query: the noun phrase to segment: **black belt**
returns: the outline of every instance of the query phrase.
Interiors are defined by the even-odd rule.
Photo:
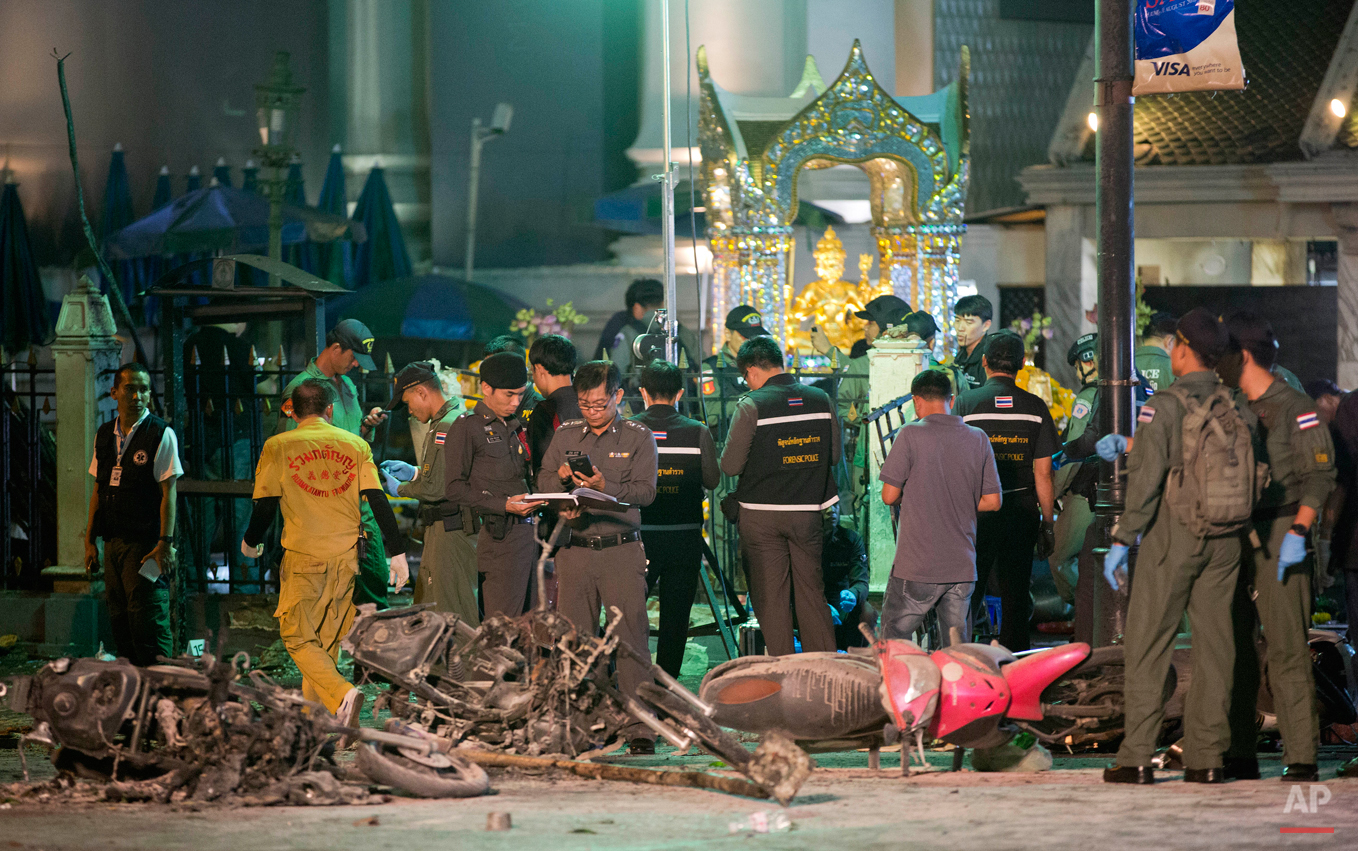
[[[480,513],[479,518],[483,521],[492,517],[504,517],[510,525],[521,523],[533,523],[536,516],[532,514],[524,516],[513,514]]]
[[[641,540],[640,532],[634,530],[611,535],[597,536],[585,536],[572,532],[567,546],[574,547],[584,547],[594,550],[602,550]]]
[[[1252,514],[1252,520],[1256,522],[1272,521],[1282,517],[1292,516],[1298,513],[1300,505],[1300,501],[1294,501],[1283,505],[1267,507],[1256,507]]]

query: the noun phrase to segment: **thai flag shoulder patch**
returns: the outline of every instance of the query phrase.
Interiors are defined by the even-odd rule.
[[[652,433],[655,439],[658,441],[667,439],[667,431],[653,431]]]
[[[1299,430],[1306,430],[1318,426],[1319,422],[1317,413],[1313,411],[1296,417]]]
[[[446,438],[446,432],[436,432],[434,438],[434,443],[437,445],[444,445]]]
[[[800,397],[793,397],[788,399],[788,405],[792,407],[799,407],[803,405],[803,399]]]
[[[1000,396],[995,398],[995,407],[1002,409],[1013,409],[1013,396]]]
[[[1137,421],[1140,423],[1149,423],[1153,421],[1156,412],[1154,407],[1147,406],[1143,406],[1138,414]]]

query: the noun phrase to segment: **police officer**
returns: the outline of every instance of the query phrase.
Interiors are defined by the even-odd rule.
[[[628,654],[619,654],[617,661],[619,688],[625,695],[635,695],[638,685],[649,680],[649,626],[646,608],[646,552],[640,539],[641,509],[655,500],[657,483],[657,443],[648,427],[618,415],[623,380],[615,363],[608,361],[592,361],[579,366],[573,380],[583,418],[563,423],[549,445],[538,480],[541,492],[567,492],[580,487],[602,492],[629,506],[625,511],[606,511],[581,508],[561,511],[561,519],[569,525],[569,533],[555,557],[560,611],[580,630],[592,635],[598,628],[601,607],[611,622],[614,607],[622,613],[616,635],[648,660],[645,665]],[[654,753],[654,732],[637,723],[626,730],[632,753]],[[586,460],[593,473],[587,476],[569,466],[572,458],[580,465]]]
[[[463,519],[463,529],[470,534],[480,528],[476,546],[478,570],[481,578],[481,603],[485,618],[497,614],[515,617],[524,612],[537,553],[535,512],[542,504],[522,499],[530,491],[527,435],[515,414],[529,383],[526,365],[520,353],[501,352],[480,361],[481,398],[472,412],[457,420],[447,433],[445,448],[445,497],[450,506],[457,506]]]
[[[176,481],[183,474],[174,430],[163,420],[149,413],[151,377],[143,365],[129,362],[117,370],[110,395],[117,401],[117,415],[97,430],[89,474],[95,477],[85,544],[86,571],[93,573],[100,565],[96,539],[104,539],[103,571],[110,621],[117,650],[135,665],[146,666],[157,664],[157,656],[173,656],[169,611],[169,576],[175,569]],[[154,579],[140,573],[148,559],[156,561],[161,575]]]
[[[708,424],[717,430],[717,439],[723,438],[738,399],[749,389],[736,364],[737,353],[745,341],[770,334],[762,325],[762,317],[752,306],[740,305],[728,312],[725,321],[727,336],[721,350],[703,361],[702,386]]]
[[[1226,325],[1244,360],[1239,385],[1258,421],[1260,451],[1255,459],[1269,463],[1271,480],[1257,504],[1253,516],[1258,545],[1245,553],[1235,600],[1235,674],[1231,700],[1231,744],[1223,764],[1228,775],[1246,780],[1260,777],[1256,755],[1257,707],[1260,673],[1256,641],[1260,624],[1267,642],[1266,672],[1284,745],[1284,782],[1317,782],[1318,718],[1308,636],[1311,602],[1311,561],[1307,551],[1307,539],[1336,481],[1333,440],[1310,397],[1293,389],[1271,371],[1278,347],[1270,324],[1255,313],[1243,311],[1232,315]]]
[[[1182,510],[1163,504],[1170,469],[1182,466],[1185,398],[1204,404],[1222,385],[1212,369],[1228,349],[1228,335],[1222,323],[1206,310],[1197,307],[1178,320],[1175,342],[1170,353],[1174,382],[1150,398],[1138,414],[1136,435],[1127,459],[1126,508],[1112,532],[1114,542],[1104,560],[1104,577],[1115,589],[1125,584],[1129,547],[1141,539],[1125,629],[1125,735],[1114,766],[1104,770],[1104,782],[1153,784],[1151,763],[1163,718],[1163,691],[1180,622],[1186,610],[1193,632],[1193,676],[1185,706],[1184,779],[1189,782],[1223,782],[1222,757],[1230,735],[1227,711],[1235,655],[1231,609],[1240,562],[1242,537],[1237,533],[1201,537],[1187,526]],[[1099,439],[1098,454],[1110,462],[1129,446],[1125,436],[1113,434]],[[1241,414],[1247,425],[1254,417],[1246,410]]]
[[[291,405],[291,392],[305,380],[312,379],[329,382],[335,395],[333,426],[368,440],[373,429],[387,417],[382,408],[375,406],[365,415],[354,382],[346,375],[356,367],[373,372],[377,367],[371,355],[375,337],[364,324],[354,319],[341,320],[327,335],[325,348],[284,389],[279,428],[280,433],[296,427]],[[371,544],[360,559],[360,575],[355,587],[355,604],[374,603],[380,609],[387,608],[388,568],[382,554],[384,548],[379,527],[374,518],[370,504],[364,501],[361,506],[365,534]]]
[[[992,445],[1003,493],[1002,507],[996,512],[979,515],[977,531],[977,582],[973,613],[984,606],[984,593],[992,572],[999,588],[1002,610],[1000,643],[1013,651],[1029,650],[1032,603],[1030,584],[1035,545],[1038,558],[1047,558],[1054,545],[1054,492],[1052,458],[1059,448],[1055,426],[1045,401],[1015,385],[1015,376],[1024,363],[1024,342],[1015,334],[1006,332],[990,336],[982,361],[988,379],[984,385],[961,394],[953,411],[965,422],[986,432]]]
[[[1093,507],[1098,473],[1098,461],[1087,461],[1094,453],[1096,432],[1088,429],[1096,411],[1098,395],[1098,334],[1092,333],[1080,336],[1068,350],[1067,363],[1073,367],[1082,386],[1075,398],[1071,413],[1062,436],[1064,462],[1054,477],[1055,496],[1060,509],[1054,525],[1055,546],[1050,558],[1052,574],[1063,597],[1069,598],[1073,595],[1078,571],[1069,568],[1069,562],[1083,550],[1086,535],[1093,518]]]
[[[366,441],[330,424],[336,402],[331,381],[304,378],[288,397],[297,428],[270,437],[264,444],[255,476],[253,514],[240,547],[244,556],[258,558],[259,545],[280,508],[284,519],[280,591],[277,609],[281,638],[303,677],[302,691],[305,698],[320,702],[343,723],[356,727],[364,697],[337,669],[340,641],[350,632],[355,615],[353,590],[365,541],[361,534],[360,501],[370,502],[387,550],[378,558],[390,557],[388,577],[398,592],[408,579],[404,539],[398,530]]]
[[[804,652],[835,650],[833,625],[824,595],[822,567],[823,535],[821,511],[839,500],[832,469],[841,456],[841,436],[834,405],[824,391],[803,385],[784,371],[783,353],[775,340],[761,336],[743,343],[736,362],[752,391],[738,402],[720,464],[725,475],[741,477],[734,495],[739,506],[739,531],[753,603],[770,655],[786,655],[794,652],[792,613],[794,609]]]
[[[968,295],[958,300],[954,307],[955,326],[958,348],[952,363],[968,377],[968,389],[979,387],[988,380],[983,363],[983,358],[988,348],[989,334],[993,318],[993,306],[985,297],[978,295]]]
[[[1140,338],[1139,345],[1134,354],[1134,364],[1136,369],[1146,381],[1150,393],[1157,392],[1170,384],[1173,380],[1170,353],[1175,339],[1177,320],[1172,314],[1164,312],[1156,312],[1151,317]]]
[[[823,535],[822,570],[826,601],[831,611],[837,649],[866,646],[866,641],[858,627],[861,622],[876,627],[877,613],[868,600],[870,573],[865,544],[857,531],[841,525],[839,504],[829,506],[823,512]]]
[[[687,641],[690,610],[695,597],[702,563],[703,502],[705,491],[715,489],[721,478],[715,445],[706,424],[679,414],[675,407],[683,395],[683,376],[679,367],[658,359],[641,370],[639,387],[646,409],[631,419],[649,428],[656,441],[658,457],[656,500],[641,510],[641,532],[649,559],[647,570],[647,594],[659,592],[659,630],[656,655],[659,667],[678,678]]]
[[[908,303],[894,295],[881,295],[869,301],[862,311],[855,312],[855,317],[866,320],[863,338],[867,348],[871,348],[877,338],[890,329],[903,323],[912,310]],[[837,399],[840,419],[848,419],[850,406],[856,406],[862,413],[867,413],[869,360],[866,351],[862,356],[845,359],[843,376],[838,384]],[[813,328],[812,342],[819,350],[821,341],[828,345],[823,333]]]
[[[419,459],[419,467],[397,460],[384,461],[380,466],[385,490],[393,497],[413,498],[419,501],[417,524],[423,531],[423,546],[418,577],[414,587],[414,604],[431,603],[435,611],[454,613],[473,626],[480,623],[476,600],[477,566],[474,542],[463,530],[458,506],[448,502],[446,494],[444,453],[448,434],[456,420],[465,412],[460,398],[448,399],[432,362],[420,361],[408,365],[396,374],[388,412],[405,405],[412,418],[428,425]]]

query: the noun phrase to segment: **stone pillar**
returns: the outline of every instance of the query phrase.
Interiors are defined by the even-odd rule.
[[[869,400],[867,413],[909,393],[913,378],[929,365],[930,352],[916,336],[906,339],[878,338],[869,352]],[[870,586],[873,591],[883,591],[890,573],[895,551],[895,534],[890,512],[881,500],[881,483],[878,479],[878,472],[884,460],[875,426],[866,426],[860,439],[867,441],[865,454],[868,474],[866,493],[868,522],[869,558],[871,573]],[[913,405],[907,405],[901,413],[913,420]],[[901,416],[892,415],[893,427],[901,422]]]
[[[1343,388],[1358,388],[1358,203],[1332,204],[1339,249],[1337,283],[1338,316],[1337,331],[1338,339],[1336,381]]]
[[[1046,298],[1046,312],[1052,319],[1053,338],[1047,348],[1046,369],[1064,387],[1079,387],[1073,369],[1066,364],[1065,355],[1069,347],[1083,332],[1086,305],[1084,299],[1084,237],[1083,232],[1084,206],[1055,205],[1047,207],[1045,228],[1046,242],[1045,260]],[[999,304],[995,306],[997,323]]]
[[[83,275],[76,289],[64,297],[52,349],[55,361],[56,407],[57,520],[57,564],[42,571],[54,579],[54,590],[81,593],[90,591],[84,568],[84,540],[94,480],[88,475],[96,429],[116,406],[108,393],[109,381],[100,374],[118,368],[122,346],[114,337],[116,326],[106,298]]]

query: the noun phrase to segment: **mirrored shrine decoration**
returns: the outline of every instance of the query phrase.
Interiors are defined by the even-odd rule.
[[[742,96],[726,91],[711,78],[705,47],[699,47],[696,58],[700,83],[699,139],[709,245],[713,256],[710,316],[721,317],[734,305],[749,304],[761,311],[765,325],[785,346],[793,334],[791,263],[794,221],[798,210],[797,183],[801,171],[852,163],[869,175],[872,228],[879,252],[879,287],[893,292],[917,309],[932,312],[942,331],[936,343],[939,353],[955,348],[953,308],[958,280],[958,263],[969,169],[967,98],[969,51],[963,46],[957,79],[942,89],[922,97],[892,97],[875,81],[855,40],[845,69],[827,88],[809,55],[800,85],[787,98]],[[858,288],[845,282],[844,305],[856,299]]]

